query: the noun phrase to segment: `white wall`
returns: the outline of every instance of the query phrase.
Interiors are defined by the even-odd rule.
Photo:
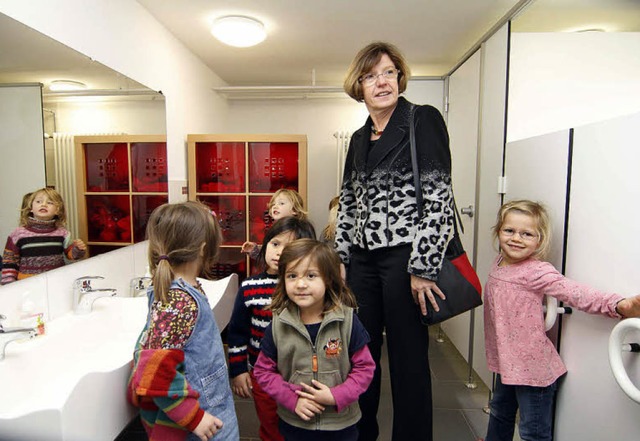
[[[640,107],[640,33],[593,33],[514,33],[511,38],[510,75],[508,119],[508,142],[636,112]]]
[[[34,190],[45,186],[45,158],[43,146],[43,123],[41,109],[41,86],[33,84],[13,87],[7,86],[0,87],[0,146],[2,146],[2,160],[0,164],[0,208],[0,240],[5,240],[11,231],[18,226],[23,195]]]
[[[228,123],[224,133],[285,134],[302,134],[307,136],[308,146],[308,201],[310,217],[318,233],[323,229],[327,222],[329,201],[336,195],[337,161],[337,145],[333,133],[339,130],[355,131],[363,125],[368,115],[364,105],[344,96],[346,98],[294,100],[246,100],[230,101]],[[423,104],[428,103],[442,110],[443,94],[443,82],[439,80],[417,80],[411,82],[405,94],[406,98],[416,103]]]
[[[190,52],[167,30],[161,25],[135,0],[104,0],[87,2],[82,0],[33,0],[26,2],[19,0],[0,0],[0,11],[154,90],[162,91],[166,98],[167,131],[170,191],[170,200],[180,200],[186,197],[181,194],[181,187],[186,184],[187,175],[186,156],[186,136],[190,133],[221,133],[226,131],[227,103],[211,88],[225,85],[219,77]]]
[[[121,132],[133,135],[141,135],[166,134],[167,122],[164,99],[152,100],[148,98],[143,100],[133,100],[74,102],[45,103],[45,107],[55,112],[57,132],[86,134],[97,133],[112,133]]]

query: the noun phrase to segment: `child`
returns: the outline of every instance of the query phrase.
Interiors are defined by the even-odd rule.
[[[329,213],[328,224],[324,229],[321,234],[321,240],[328,243],[333,244],[335,238],[336,230],[337,215],[339,206],[339,196],[335,196],[337,197],[332,198],[329,204]]]
[[[299,193],[295,190],[282,188],[276,191],[273,195],[268,204],[269,217],[274,221],[287,217],[292,216],[303,220],[307,220],[307,213],[303,207],[303,200]],[[249,254],[251,258],[255,259],[260,254],[260,247],[254,242],[245,242],[242,247],[241,252]]]
[[[512,440],[518,407],[520,411],[519,433],[522,440],[552,440],[553,399],[557,388],[557,379],[568,372],[553,344],[546,336],[542,306],[543,296],[548,295],[588,313],[605,315],[613,318],[640,316],[640,296],[625,299],[617,294],[607,294],[565,278],[549,263],[542,261],[550,246],[550,226],[547,213],[540,204],[525,200],[507,202],[499,211],[493,233],[499,244],[500,253],[493,265],[486,284],[484,310],[486,356],[489,369],[497,374],[486,441]]]
[[[279,220],[267,231],[258,261],[264,262],[265,271],[243,281],[238,292],[228,329],[229,361],[233,392],[240,397],[248,398],[253,394],[254,402],[260,423],[260,440],[282,440],[278,427],[278,420],[275,401],[270,397],[256,384],[252,371],[257,359],[264,330],[271,321],[271,310],[267,308],[271,303],[273,293],[278,281],[278,261],[284,247],[293,240],[303,238],[315,238],[315,230],[310,222],[293,217],[287,217]]]
[[[190,201],[178,204],[165,204],[155,209],[150,216],[147,227],[149,267],[153,275],[153,283],[149,290],[149,310],[147,322],[136,344],[133,369],[127,389],[127,398],[134,406],[139,407],[141,420],[150,440],[206,440],[215,436],[215,440],[238,441],[239,433],[233,400],[228,381],[224,349],[211,307],[196,277],[202,273],[206,274],[215,262],[221,241],[220,229],[207,207],[198,202]]]
[[[22,206],[19,225],[8,237],[3,256],[2,277],[1,284],[6,284],[54,269],[65,265],[65,258],[72,261],[82,258],[86,252],[86,246],[82,240],[78,239],[72,241],[69,232],[65,227],[66,217],[64,202],[58,192],[50,188],[42,188],[24,196]]]
[[[354,312],[356,301],[340,275],[340,260],[330,245],[311,239],[300,239],[288,244],[279,260],[279,282],[272,301],[273,320],[265,332],[259,357],[254,370],[255,377],[259,385],[277,401],[280,420],[280,430],[285,440],[326,441],[356,440],[358,436],[356,424],[361,415],[357,398],[369,387],[376,367],[367,346],[369,336]]]

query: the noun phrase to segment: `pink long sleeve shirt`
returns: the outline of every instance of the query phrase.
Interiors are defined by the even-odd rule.
[[[485,288],[484,313],[485,346],[488,368],[492,371],[501,375],[501,381],[505,384],[544,387],[549,386],[567,370],[553,344],[546,335],[543,311],[543,295],[551,296],[580,310],[593,314],[599,314],[611,317],[621,317],[615,310],[616,304],[624,298],[617,294],[604,293],[566,278],[549,263],[531,259],[508,266],[499,266],[502,257],[498,256],[493,265]]]

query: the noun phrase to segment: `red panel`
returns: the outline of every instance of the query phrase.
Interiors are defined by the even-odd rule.
[[[202,196],[198,198],[215,212],[222,230],[225,245],[241,245],[245,242],[246,230],[245,196]]]
[[[89,241],[94,242],[114,242],[131,243],[131,227],[129,201],[129,195],[96,196],[88,195],[86,199],[88,234]]]
[[[155,196],[132,195],[133,218],[134,238],[134,243],[135,243],[145,240],[146,236],[146,228],[149,217],[154,209],[163,204],[168,203],[168,196]]]
[[[273,220],[269,215],[268,206],[271,196],[250,196],[249,201],[249,219],[250,231],[249,233],[250,241],[255,242],[258,244],[262,244],[266,232],[273,222]]]
[[[127,143],[100,143],[98,144],[84,144],[86,163],[86,191],[91,192],[96,192],[105,191],[109,192],[120,191],[129,191],[128,162]]]
[[[239,193],[245,191],[245,143],[230,142],[226,143],[218,142],[204,142],[196,144],[196,191],[206,193]]]
[[[298,143],[249,143],[249,184],[250,192],[274,192],[281,188],[290,188],[298,191]]]
[[[133,192],[168,192],[167,161],[167,151],[165,142],[151,142],[149,143],[131,143],[132,179],[132,184]]]

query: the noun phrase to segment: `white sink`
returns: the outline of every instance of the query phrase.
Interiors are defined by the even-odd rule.
[[[63,440],[68,441],[113,440],[135,415],[135,409],[126,402],[125,393],[135,342],[145,322],[147,313],[147,297],[131,298],[109,297],[95,300],[92,313],[84,315],[68,314],[46,324],[46,334],[22,343],[13,342],[7,345],[5,359],[0,365],[0,439],[23,440]],[[219,281],[205,283],[205,290],[222,329],[229,319],[238,283],[236,275]]]

